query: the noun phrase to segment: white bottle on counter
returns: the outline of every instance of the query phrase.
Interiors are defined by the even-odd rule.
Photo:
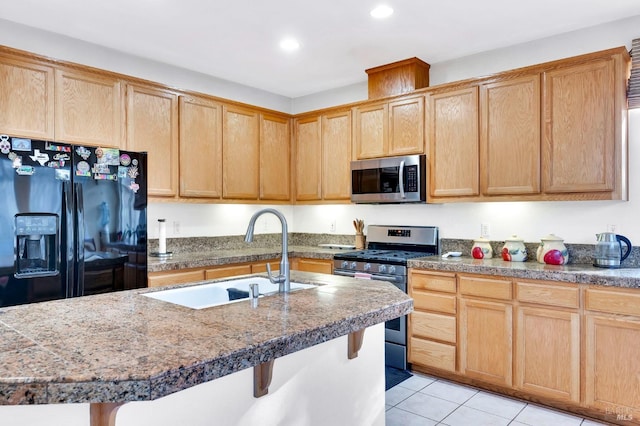
[[[158,253],[161,254],[165,254],[166,252],[166,223],[165,219],[158,219],[159,228],[159,232]]]

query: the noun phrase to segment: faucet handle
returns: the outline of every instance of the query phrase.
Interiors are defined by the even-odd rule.
[[[280,274],[276,276],[272,276],[271,268],[269,263],[266,264],[267,274],[269,279],[271,283],[276,284],[280,284],[279,289],[279,291],[282,291],[283,285],[285,281],[286,277],[284,275]]]

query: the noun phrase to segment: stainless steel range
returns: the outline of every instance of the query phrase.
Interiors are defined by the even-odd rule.
[[[367,229],[368,249],[342,253],[334,255],[334,274],[359,278],[380,280],[390,282],[406,293],[407,289],[407,259],[434,255],[439,253],[439,233],[437,227],[429,226],[392,226],[370,225]],[[385,323],[385,357],[386,365],[402,369],[407,369],[407,341],[406,316]]]

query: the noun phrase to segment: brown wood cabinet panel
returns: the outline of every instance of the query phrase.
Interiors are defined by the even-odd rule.
[[[414,300],[414,307],[417,309],[421,309],[440,312],[455,314],[457,309],[456,297],[455,295],[424,291],[413,288],[410,295]]]
[[[512,306],[508,304],[460,298],[460,307],[459,339],[460,363],[460,372],[466,376],[488,382],[510,387],[512,383]]]
[[[223,198],[230,199],[258,199],[259,191],[259,159],[260,149],[259,145],[260,133],[259,113],[255,110],[229,105],[223,105]]]
[[[412,331],[411,335],[414,337],[437,340],[456,344],[456,320],[455,316],[427,312],[415,311],[411,314]]]
[[[290,200],[291,196],[291,181],[290,170],[291,166],[290,149],[291,138],[290,131],[290,119],[285,116],[270,114],[260,114],[260,200]]]
[[[483,277],[459,275],[458,279],[459,283],[460,293],[464,295],[496,299],[511,300],[512,296],[512,285],[511,281],[488,278]]]
[[[271,259],[273,260],[255,262],[251,264],[251,273],[262,273],[267,271],[266,265],[269,264],[271,268],[272,274],[279,270],[280,259]]]
[[[350,167],[352,140],[352,129],[351,110],[322,115],[321,131],[322,135],[322,198],[325,200],[349,200],[351,195],[351,171]]]
[[[357,159],[375,158],[385,156],[388,151],[388,103],[377,103],[377,104],[361,106],[354,108],[354,116],[355,122],[354,139]]]
[[[291,268],[298,271],[311,272],[330,274],[332,273],[333,264],[333,260],[317,259],[298,258],[293,260]]]
[[[469,88],[427,95],[428,136],[427,144],[430,157],[429,180],[430,196],[435,197],[448,197],[475,196],[479,195],[479,134],[478,87]]]
[[[178,98],[175,93],[155,87],[129,84],[127,88],[127,140],[126,149],[133,151],[146,151],[148,155],[148,169],[147,173],[148,185],[148,195],[153,196],[164,196],[173,197],[178,194],[178,137]]]
[[[322,177],[321,172],[322,145],[320,116],[296,120],[296,200],[306,201],[309,200],[320,200],[322,195],[321,184]]]
[[[516,282],[516,299],[523,302],[570,308],[578,308],[580,299],[579,296],[579,288],[575,285],[564,285],[555,283],[535,282]]]
[[[640,317],[619,317],[586,314],[585,345],[585,401],[588,406],[604,411],[610,418],[620,420],[637,420],[640,416],[640,363],[637,358],[640,351]]]
[[[431,290],[452,293],[456,293],[456,278],[454,273],[431,272],[419,270],[411,270],[409,276],[410,288],[414,290]]]
[[[0,133],[11,135],[44,139],[54,139],[54,69],[38,62],[20,59],[9,56],[0,55]]]
[[[83,72],[56,68],[55,75],[56,120],[55,129],[55,139],[62,141],[97,146],[106,146],[119,148],[124,145],[124,115],[125,111],[123,85],[119,79],[99,75],[95,73]]]
[[[205,275],[204,270],[194,270],[190,271],[183,271],[177,272],[173,271],[163,272],[152,272],[148,274],[148,287],[159,287],[169,285],[192,282],[200,281],[205,279]]]
[[[389,148],[388,155],[399,155],[420,154],[424,153],[424,145],[425,141],[424,132],[425,111],[424,108],[424,96],[403,99],[389,103],[389,129],[390,135],[388,139]]]
[[[516,327],[515,370],[515,386],[520,389],[533,394],[576,403],[580,403],[580,317],[578,313],[531,307],[517,307]]]
[[[636,289],[605,289],[589,288],[585,290],[585,309],[596,311],[618,314],[640,316],[640,292]]]
[[[229,277],[241,275],[251,274],[252,272],[250,264],[243,264],[241,265],[231,265],[218,267],[214,268],[206,269],[205,274],[205,279],[213,279]]]
[[[540,74],[480,85],[481,120],[480,147],[481,181],[482,193],[487,195],[516,194],[534,194],[540,192]]]
[[[409,340],[409,352],[408,359],[410,363],[440,369],[452,372],[456,371],[456,348],[452,345],[411,337]]]
[[[222,104],[206,99],[187,96],[180,96],[179,104],[180,118],[180,196],[187,197],[216,199],[221,197],[222,179]]]
[[[544,115],[545,127],[543,147],[543,191],[551,193],[613,191],[615,187],[615,116],[615,59],[603,59],[586,64],[562,68],[544,73]]]

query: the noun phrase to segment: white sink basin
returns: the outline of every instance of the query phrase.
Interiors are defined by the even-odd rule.
[[[187,287],[142,294],[144,296],[176,304],[195,309],[201,309],[218,305],[242,301],[246,301],[250,294],[247,294],[245,298],[230,300],[228,289],[233,289],[249,293],[250,289],[249,285],[256,282],[259,286],[259,291],[260,295],[264,295],[274,293],[278,291],[278,285],[270,282],[268,278],[260,277],[252,277]],[[309,284],[291,282],[291,290],[312,288],[317,286]]]

